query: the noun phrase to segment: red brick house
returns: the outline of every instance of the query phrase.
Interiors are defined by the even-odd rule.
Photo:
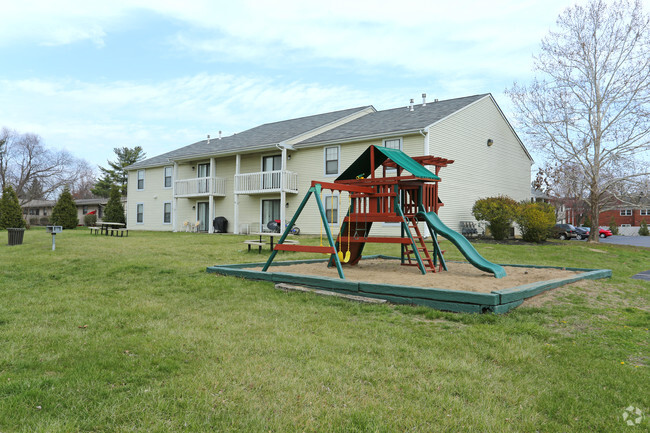
[[[615,209],[601,212],[599,217],[601,225],[610,225],[613,216],[615,223],[620,227],[638,227],[644,219],[646,223],[650,224],[650,201],[646,201],[639,206],[628,206],[622,205]]]

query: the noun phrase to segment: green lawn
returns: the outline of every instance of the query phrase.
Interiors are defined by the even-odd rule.
[[[206,274],[206,265],[262,261],[269,253],[245,252],[244,237],[179,233],[132,232],[129,238],[94,237],[82,229],[57,234],[57,251],[51,251],[51,237],[41,229],[27,230],[23,246],[7,247],[5,231],[0,234],[0,432],[244,431],[357,432],[628,432],[621,415],[627,406],[639,407],[647,416],[635,432],[650,427],[650,283],[628,278],[650,268],[650,249],[556,241],[545,246],[477,244],[478,252],[495,262],[613,269],[611,280],[590,281],[558,289],[535,307],[525,305],[506,315],[449,314],[421,307],[358,304],[339,299],[275,290],[272,284]],[[366,254],[396,254],[395,247],[369,245]],[[452,245],[444,244],[449,260],[462,258]],[[284,253],[279,259],[314,258],[311,254]],[[318,239],[301,236],[301,242],[318,243]]]

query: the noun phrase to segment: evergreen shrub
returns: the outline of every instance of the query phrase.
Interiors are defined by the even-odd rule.
[[[121,195],[118,187],[114,185],[111,189],[109,198],[108,202],[104,211],[103,221],[110,222],[126,223],[123,206],[121,200]]]
[[[472,209],[472,213],[477,220],[482,221],[488,221],[487,227],[495,240],[502,240],[507,238],[509,234],[511,225],[518,212],[518,205],[516,201],[509,197],[505,196],[497,196],[488,198],[480,199],[476,201]]]
[[[650,236],[650,230],[648,229],[648,225],[645,220],[642,220],[640,224],[640,228],[638,232],[639,235],[642,236]]]
[[[3,189],[2,197],[0,199],[0,229],[15,228],[26,228],[26,222],[23,217],[20,205],[16,194],[12,186],[8,185]]]
[[[522,239],[528,242],[542,243],[548,238],[555,223],[555,211],[552,205],[545,203],[534,203],[522,202],[519,206],[519,210],[516,217],[516,221],[522,233]]]
[[[51,224],[54,225],[61,226],[65,229],[72,229],[76,228],[79,222],[77,215],[77,208],[68,187],[66,186],[57,201],[53,208],[51,218]]]
[[[95,226],[97,221],[97,215],[95,214],[86,214],[84,217],[84,224],[89,227],[91,226]]]

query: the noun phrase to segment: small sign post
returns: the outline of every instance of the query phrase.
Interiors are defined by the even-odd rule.
[[[52,234],[52,249],[54,252],[55,248],[55,237],[57,233],[61,233],[63,229],[62,230],[62,226],[46,226],[46,232]]]

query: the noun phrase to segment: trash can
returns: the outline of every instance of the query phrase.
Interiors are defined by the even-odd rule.
[[[26,228],[9,228],[7,229],[8,233],[8,245],[11,246],[17,245],[21,245],[23,244],[23,240],[25,229]]]

